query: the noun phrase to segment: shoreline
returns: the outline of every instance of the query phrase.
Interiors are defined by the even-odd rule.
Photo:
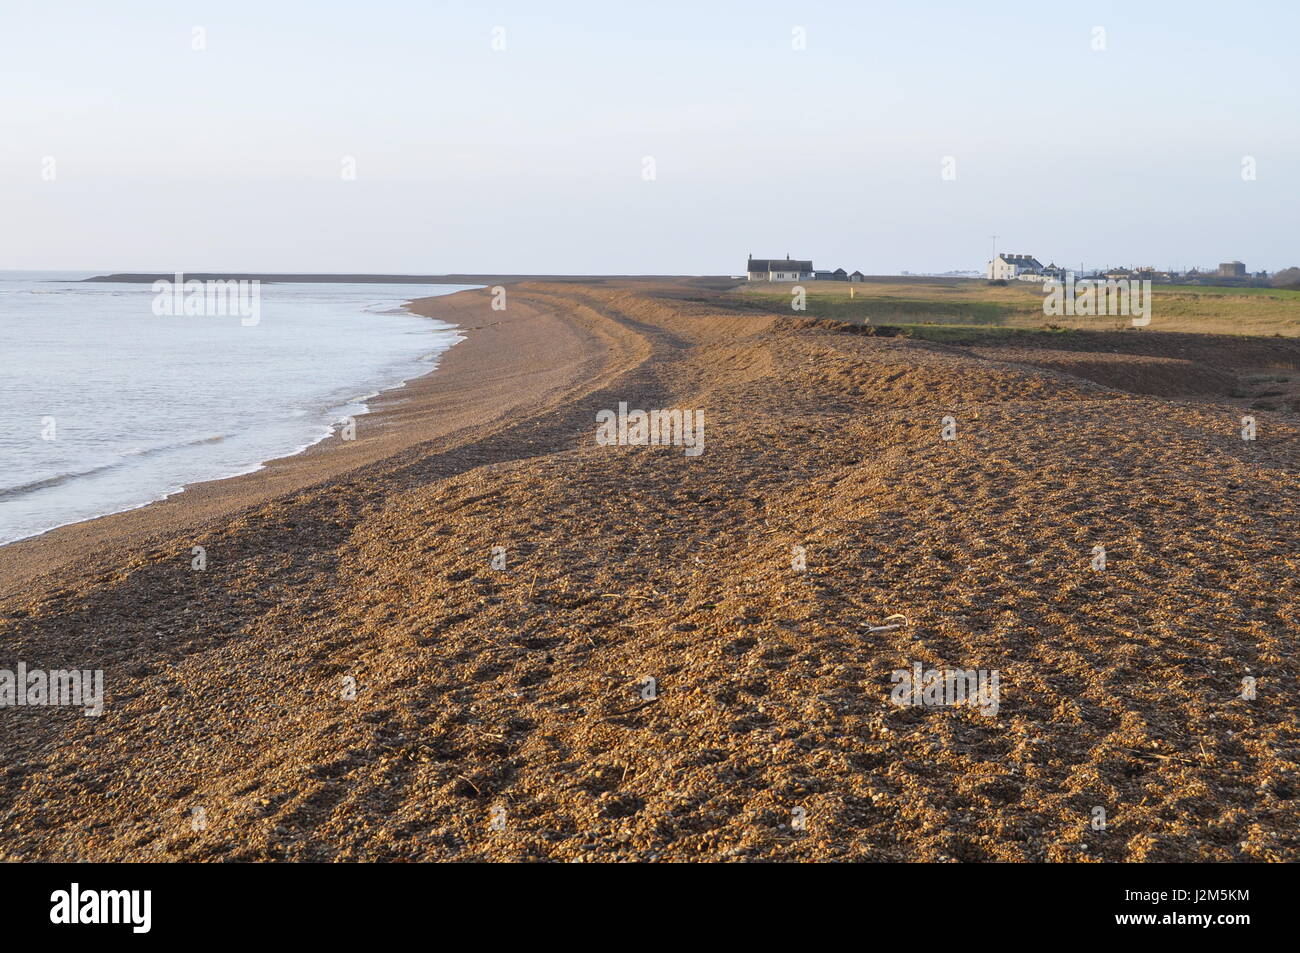
[[[1256,440],[1242,440],[1239,405],[1215,368],[1257,368],[1259,347],[1112,332],[1077,340],[1073,352],[1039,341],[958,347],[730,308],[695,285],[516,285],[498,313],[486,288],[412,303],[415,312],[458,323],[467,338],[348,446],[335,442],[266,471],[209,486],[212,495],[80,525],[83,540],[36,547],[54,571],[0,604],[6,658],[34,670],[103,671],[103,715],[53,707],[0,710],[0,748],[11,754],[0,797],[6,832],[0,860],[177,861],[775,860],[1008,861],[1107,861],[1277,861],[1297,856],[1300,818],[1290,807],[1300,704],[1285,688],[1297,679],[1294,526],[1300,518],[1300,417],[1259,409]],[[699,458],[672,446],[605,446],[594,437],[598,413],[623,403],[704,412],[710,435]],[[992,705],[897,704],[894,675],[916,667],[999,672]],[[1127,804],[1124,827],[1092,837],[1086,823],[1091,804]],[[118,530],[99,550],[85,550],[86,526]],[[812,821],[808,836],[790,836],[794,805]],[[504,832],[488,824],[496,805],[508,811]],[[944,416],[960,421],[954,441],[941,436]],[[1300,374],[1300,351],[1287,349],[1287,374]],[[1079,801],[1079,777],[1105,783]]]
[[[342,273],[180,272],[186,280],[206,281],[213,280],[255,280],[263,283],[430,284],[464,284],[481,285],[531,283],[596,283],[612,281],[644,281],[667,282],[699,280],[729,280],[724,276],[649,275],[571,275],[466,273],[433,275]],[[177,276],[167,273],[109,273],[79,280],[85,282],[149,284],[159,280],[172,281]]]
[[[490,291],[485,288],[471,288],[449,294],[408,300],[402,307],[410,313],[450,324],[460,339],[438,355],[436,367],[363,401],[369,410],[357,418],[357,440],[337,441],[338,426],[304,449],[260,462],[255,468],[238,474],[190,483],[165,497],[124,510],[69,523],[0,546],[0,599],[14,594],[70,564],[86,562],[104,551],[139,545],[191,527],[197,528],[245,509],[339,477],[358,468],[376,464],[419,444],[451,433],[430,416],[439,417],[448,393],[456,393],[456,402],[482,412],[484,403],[463,394],[478,365],[491,362],[490,354],[499,338],[515,336],[509,314],[490,312]],[[497,319],[485,325],[482,318],[485,313]],[[537,335],[524,333],[525,341]]]
[[[413,375],[327,407],[331,423],[318,425],[325,432],[292,450],[262,459],[236,472],[188,482],[175,489],[168,490],[158,497],[118,509],[72,520],[52,526],[33,534],[0,543],[0,553],[5,547],[40,539],[58,530],[131,512],[173,499],[199,485],[219,483],[255,474],[267,468],[271,464],[301,456],[319,444],[335,436],[339,429],[339,422],[345,417],[368,417],[375,413],[377,402],[391,392],[401,390],[415,381],[436,373],[446,354],[464,339],[455,325],[447,325],[433,331],[456,332],[456,339],[440,350],[432,361],[433,366],[425,370],[415,366]],[[433,321],[441,320],[418,314],[408,308],[416,299],[403,302],[402,309],[407,313]],[[363,408],[349,413],[342,413],[353,407]]]

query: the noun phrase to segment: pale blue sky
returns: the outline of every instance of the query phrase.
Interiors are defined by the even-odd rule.
[[[708,2],[398,2],[77,2],[0,0],[0,269],[247,270],[430,272],[735,273],[747,254],[811,256],[818,265],[885,273],[983,267],[995,232],[1001,248],[1067,264],[1212,264],[1235,257],[1254,270],[1300,264],[1296,224],[1300,219],[1300,5],[1293,2],[960,3]],[[1258,179],[1242,181],[1242,156],[1254,156]],[[356,157],[356,181],[340,177],[343,156]],[[945,155],[956,158],[956,181],[940,178]],[[657,179],[642,179],[642,157],[654,156]],[[206,29],[207,50],[191,49],[195,26]],[[492,30],[505,28],[506,50],[492,51]],[[807,49],[792,50],[793,28],[806,30]],[[55,158],[55,181],[41,178],[45,156]],[[1092,50],[1096,26],[1105,28],[1106,51]]]

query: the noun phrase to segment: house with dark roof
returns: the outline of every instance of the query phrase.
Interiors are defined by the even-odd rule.
[[[848,280],[851,282],[862,282],[866,277],[860,270],[856,270],[848,275]]]
[[[747,261],[746,275],[749,281],[798,281],[813,280],[814,276],[813,264],[811,260],[793,260],[787,255],[785,259],[754,259],[751,254]]]
[[[988,263],[987,277],[991,280],[1000,279],[1006,280],[1011,279],[1031,280],[1040,276],[1043,270],[1042,264],[1031,255],[1002,253]]]

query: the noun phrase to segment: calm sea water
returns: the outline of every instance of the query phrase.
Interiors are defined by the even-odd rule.
[[[439,355],[460,339],[453,326],[409,314],[400,305],[413,298],[449,293],[465,287],[441,285],[261,284],[260,323],[246,327],[238,316],[156,316],[151,286],[76,282],[90,274],[0,272],[0,545],[63,525],[140,506],[183,490],[184,485],[251,472],[268,460],[297,452],[326,437],[341,418],[363,414],[369,397],[433,370]]]

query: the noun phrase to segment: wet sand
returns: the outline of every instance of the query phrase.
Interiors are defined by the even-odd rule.
[[[965,348],[743,310],[699,284],[609,281],[511,286],[507,312],[491,312],[487,290],[425,300],[420,311],[460,325],[465,335],[433,374],[387,396],[350,445],[333,439],[257,474],[194,488],[172,500],[0,549],[2,666],[103,668],[108,694],[101,718],[50,708],[1,710],[3,859],[186,860],[737,860],[1278,861],[1300,857],[1297,530],[1300,520],[1300,424],[1292,406],[1250,410],[1250,379],[1300,376],[1300,348],[1290,343],[1113,333]],[[707,448],[597,446],[595,413],[628,406],[703,410]],[[968,705],[895,706],[891,674],[914,665],[998,671],[1001,693],[995,715]],[[1258,418],[1258,440],[1240,439],[1242,413]],[[207,570],[190,570],[193,545],[207,548]],[[941,439],[943,417],[953,417],[957,439]]]

